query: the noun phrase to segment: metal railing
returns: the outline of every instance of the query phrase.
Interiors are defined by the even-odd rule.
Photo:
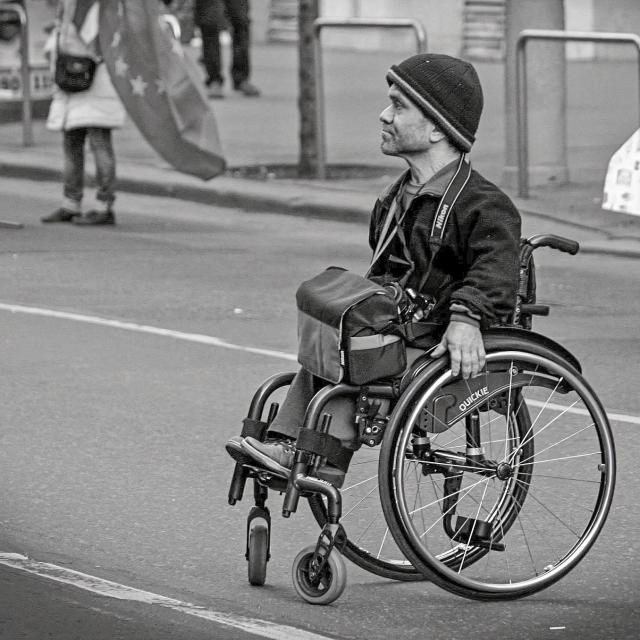
[[[633,44],[637,48],[639,67],[639,93],[640,91],[640,36],[632,33],[581,32],[570,31],[529,29],[521,31],[516,41],[516,86],[517,102],[516,119],[518,154],[518,197],[529,198],[528,115],[527,93],[526,42],[535,39],[540,40],[581,41],[620,44]],[[639,96],[639,110],[640,108],[640,94]]]
[[[0,8],[4,11],[12,11],[17,14],[20,24],[20,47],[21,69],[22,99],[23,147],[33,146],[32,110],[30,66],[28,32],[28,18],[25,9],[19,4],[11,2],[0,2]]]
[[[401,18],[395,19],[355,18],[345,19],[319,18],[314,21],[314,58],[315,64],[314,68],[316,91],[315,129],[316,133],[316,178],[325,180],[326,174],[326,147],[325,122],[322,53],[320,39],[321,31],[329,27],[348,28],[375,28],[412,29],[415,34],[417,53],[426,52],[427,36],[423,26],[418,20]]]

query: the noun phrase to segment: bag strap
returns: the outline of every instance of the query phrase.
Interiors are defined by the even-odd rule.
[[[59,23],[56,27],[56,47],[55,51],[57,56],[60,52],[60,40],[63,24],[62,16],[63,12],[62,3],[59,3],[58,8],[59,17],[57,19]],[[104,60],[102,53],[99,36],[98,36],[91,42],[94,42],[95,53],[79,57],[89,57],[93,59],[96,64],[101,64]],[[91,7],[89,4],[84,11],[80,15],[82,23]],[[69,24],[67,24],[67,37],[68,39]],[[88,49],[89,46],[86,42],[85,45]],[[72,21],[75,21],[75,16]]]
[[[394,197],[388,211],[375,249],[368,269],[365,277],[369,276],[374,265],[378,260],[393,238],[400,228],[406,211],[398,214],[400,208],[398,200],[403,186],[401,184],[397,193]],[[391,226],[395,220],[395,226]]]
[[[410,320],[400,324],[389,323],[379,332],[385,335],[395,335],[400,337],[410,344],[427,335],[433,334],[438,325],[431,322],[416,321]]]

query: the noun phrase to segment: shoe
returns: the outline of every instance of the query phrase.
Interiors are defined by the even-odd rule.
[[[116,224],[114,212],[110,211],[100,212],[93,210],[82,216],[77,216],[72,220],[73,224],[84,226],[113,225]]]
[[[263,442],[251,437],[246,437],[242,442],[242,448],[245,454],[265,468],[282,477],[288,478],[293,464],[295,453],[295,446],[294,441],[286,439],[269,439]]]
[[[223,84],[219,82],[211,82],[207,87],[207,96],[212,99],[220,99],[224,98]]]
[[[240,436],[234,436],[226,443],[225,448],[231,457],[237,462],[242,464],[246,463],[250,463],[252,459],[245,453],[242,447],[243,438]]]
[[[78,217],[82,214],[63,208],[65,207],[60,207],[52,213],[48,215],[41,218],[41,222],[46,223],[70,222],[76,217]]]
[[[251,97],[255,97],[260,96],[261,92],[257,87],[247,80],[240,83],[234,87],[236,91],[241,92],[244,96]]]
[[[245,454],[265,468],[284,478],[288,478],[292,469],[296,451],[295,442],[289,439],[275,438],[262,442],[252,437],[248,437],[243,440],[241,445]],[[344,484],[345,472],[331,465],[325,464],[318,469],[317,477],[330,483],[338,489]]]

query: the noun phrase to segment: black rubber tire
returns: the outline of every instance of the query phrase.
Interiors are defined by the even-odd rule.
[[[315,553],[315,544],[300,551],[294,561],[292,569],[292,577],[295,590],[302,599],[311,604],[326,605],[335,601],[343,592],[346,585],[346,566],[340,554],[334,549],[329,556],[319,582],[315,585],[309,578],[309,568]]]
[[[248,580],[251,585],[256,586],[264,586],[266,579],[266,573],[268,557],[269,533],[267,525],[260,523],[254,523],[249,533],[248,544]]]
[[[488,365],[501,372],[520,371],[525,379],[502,394],[520,393],[528,405],[519,405],[515,413],[520,444],[513,444],[513,451],[507,451],[510,437],[505,436],[505,460],[516,460],[519,476],[514,480],[474,473],[469,467],[464,472],[480,486],[485,482],[497,488],[495,505],[484,508],[484,518],[498,524],[499,534],[490,542],[504,543],[505,550],[490,549],[454,539],[445,547],[446,534],[437,518],[438,505],[424,497],[425,508],[412,503],[417,490],[409,484],[415,480],[404,469],[421,462],[410,460],[406,447],[416,416],[430,408],[433,400],[452,379],[446,359],[416,378],[405,392],[393,412],[383,442],[379,468],[380,492],[384,513],[396,542],[413,565],[434,583],[455,594],[478,600],[506,600],[527,596],[548,587],[572,570],[585,555],[599,534],[611,505],[615,480],[615,451],[607,416],[598,399],[579,372],[571,364],[524,351],[522,343],[514,343],[514,349],[487,353]],[[435,479],[442,476],[425,465],[420,467],[423,475]],[[507,565],[511,554],[520,560],[517,567]],[[538,554],[528,567],[527,553]],[[501,483],[511,483],[512,491],[501,489]],[[527,443],[535,441],[535,452],[526,449]],[[580,509],[576,508],[574,494],[580,496]],[[567,407],[554,401],[566,398]],[[535,410],[533,420],[528,417],[532,406]],[[491,553],[489,561],[476,562]],[[534,544],[530,541],[534,535],[541,539]],[[460,490],[460,501],[467,495]],[[520,546],[525,551],[515,555]],[[531,527],[525,534],[523,527]],[[498,558],[493,565],[490,558]]]

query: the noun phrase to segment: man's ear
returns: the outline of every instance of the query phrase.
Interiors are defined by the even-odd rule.
[[[434,143],[438,142],[446,138],[446,136],[442,130],[438,127],[434,126],[431,131],[430,136],[430,141]]]

